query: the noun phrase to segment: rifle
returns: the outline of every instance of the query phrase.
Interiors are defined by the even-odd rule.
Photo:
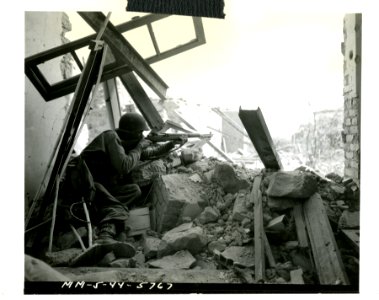
[[[191,133],[151,133],[145,138],[153,142],[162,142],[171,141],[174,143],[180,143],[178,144],[185,142],[190,138],[209,139],[213,136],[212,135],[211,133],[207,134]]]

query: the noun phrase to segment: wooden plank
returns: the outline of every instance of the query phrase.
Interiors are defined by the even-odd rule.
[[[271,249],[266,233],[263,230],[264,246],[265,252],[269,265],[271,268],[275,268],[276,267],[276,263],[273,255]]]
[[[62,176],[67,162],[72,152],[77,136],[82,119],[88,112],[91,100],[89,97],[91,93],[93,85],[95,84],[95,91],[102,73],[107,47],[96,51],[91,50],[87,63],[80,77],[73,99],[69,108],[68,117],[65,121],[56,146],[56,151],[54,156],[55,160],[50,163],[51,169],[47,170],[43,181],[38,192],[38,196],[34,200],[26,218],[25,225],[26,229],[41,222],[43,218],[48,202],[51,197],[57,176]],[[34,243],[34,241],[30,241],[30,243]]]
[[[145,232],[151,228],[150,223],[150,216],[149,209],[148,207],[144,207],[142,208],[138,208],[131,210],[130,209],[128,221],[127,219],[126,224],[126,225],[130,226],[131,230],[129,231],[128,236],[133,236],[145,233]]]
[[[262,178],[261,176],[257,176],[254,180],[251,195],[254,205],[254,230],[255,264],[255,280],[258,281],[264,280],[265,276],[265,260],[264,237],[263,217],[262,208],[262,197],[260,189],[260,186]]]
[[[139,76],[160,98],[164,100],[168,86],[166,84],[150,66],[125,38],[115,27],[112,23],[108,23],[103,36],[104,40],[112,50],[113,54],[118,61],[123,64],[128,64]],[[98,31],[105,19],[104,13],[99,12],[79,12],[79,15],[96,31]]]
[[[140,111],[146,120],[151,130],[156,130],[158,131],[162,129],[164,125],[164,122],[159,113],[153,104],[134,74],[131,72],[120,75],[120,79]]]
[[[336,243],[321,196],[317,193],[316,193],[303,203],[303,210],[311,247],[316,269],[320,283],[321,284],[329,285],[338,284],[348,285],[349,283],[337,244]]]
[[[239,112],[239,116],[258,154],[264,165],[268,169],[273,169],[277,170],[282,168],[281,162],[274,146],[274,144],[266,124],[260,108],[256,110],[243,110],[240,108]]]
[[[296,205],[295,205],[293,209],[293,216],[295,220],[296,230],[300,248],[307,248],[309,247],[308,234],[307,236],[306,226],[303,213],[303,205],[304,204],[300,203]]]

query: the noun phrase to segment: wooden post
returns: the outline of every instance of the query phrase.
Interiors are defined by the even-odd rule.
[[[298,203],[300,204],[295,205],[293,209],[293,215],[295,220],[297,236],[298,237],[299,245],[302,248],[308,248],[309,246],[308,237],[307,235],[305,222],[303,212],[303,207],[302,203]]]
[[[264,231],[263,225],[262,202],[262,197],[260,189],[260,186],[262,178],[261,176],[257,176],[254,180],[251,195],[253,200],[254,206],[254,225],[255,259],[255,279],[258,283],[258,281],[264,280],[265,274],[265,266]]]
[[[335,238],[329,222],[321,196],[317,193],[316,193],[303,203],[303,207],[304,215],[311,246],[314,260],[320,283],[321,284],[331,285],[338,284],[348,285],[349,283]]]

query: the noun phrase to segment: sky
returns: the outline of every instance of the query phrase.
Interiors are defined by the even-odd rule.
[[[342,9],[315,9],[311,7],[300,7],[293,9],[283,6],[258,5],[256,1],[229,0],[225,2],[225,19],[203,18],[206,44],[151,65],[168,86],[167,96],[186,99],[189,103],[232,110],[261,108],[272,136],[290,137],[300,125],[313,120],[313,112],[328,109],[343,109],[343,56],[341,52],[341,44],[343,40],[343,17],[346,12]],[[159,46],[163,49],[185,43],[195,37],[191,18],[186,16],[174,16],[153,24]],[[153,48],[146,27],[126,34],[127,39],[144,58],[153,54]],[[73,27],[72,31],[65,34],[71,40],[92,33],[92,29],[74,12],[68,12]],[[143,14],[117,10],[112,11],[110,21],[115,25],[129,20],[134,16]],[[145,86],[147,93],[151,96],[157,98],[155,94]]]

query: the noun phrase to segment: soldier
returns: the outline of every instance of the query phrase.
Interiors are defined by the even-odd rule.
[[[125,222],[128,217],[128,212],[127,205],[137,200],[141,195],[141,191],[138,185],[132,183],[129,177],[130,172],[137,166],[142,158],[146,158],[167,152],[176,146],[171,142],[166,143],[154,148],[150,149],[151,142],[145,139],[143,135],[144,131],[149,130],[143,117],[136,113],[126,113],[120,119],[118,129],[105,131],[100,134],[84,149],[80,155],[88,167],[93,179],[96,191],[93,203],[96,208],[99,227],[99,233],[97,243],[105,243],[112,242],[118,233],[125,230]]]

